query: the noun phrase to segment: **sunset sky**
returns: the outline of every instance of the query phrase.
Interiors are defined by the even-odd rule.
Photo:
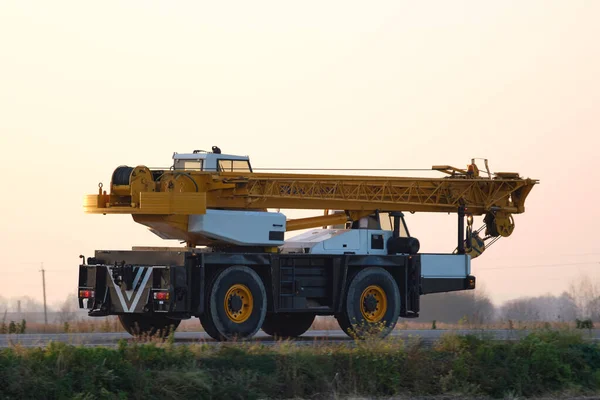
[[[472,262],[480,286],[498,303],[524,295],[559,294],[573,281],[584,276],[600,283],[600,205],[599,125],[600,121],[600,1],[392,1],[370,2],[334,1],[173,2],[127,1],[86,2],[59,1],[0,1],[0,160],[2,168],[0,235],[0,295],[6,298],[25,295],[41,298],[40,262],[47,270],[48,302],[57,303],[76,290],[79,253],[90,257],[95,249],[127,249],[132,246],[177,245],[160,239],[127,216],[84,215],[82,205],[83,195],[96,192],[98,181],[108,186],[113,169],[120,165],[170,166],[172,153],[220,146],[225,153],[250,155],[254,167],[343,168],[429,168],[437,163],[465,167],[473,157],[487,158],[493,171],[511,171],[542,181],[531,193],[524,214],[515,216],[516,230]],[[452,252],[456,243],[455,215],[417,214],[406,217],[412,234],[419,238],[423,252]],[[290,212],[290,216],[308,215],[304,212]],[[418,176],[440,176],[426,171]]]

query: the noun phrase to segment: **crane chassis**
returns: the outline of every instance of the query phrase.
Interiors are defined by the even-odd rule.
[[[399,318],[414,318],[419,316],[421,295],[475,289],[475,278],[471,273],[471,261],[501,236],[509,236],[514,228],[512,214],[524,212],[524,201],[536,181],[508,173],[480,177],[474,162],[465,170],[444,166],[432,167],[449,175],[444,178],[400,178],[327,175],[261,174],[252,171],[248,157],[221,154],[217,147],[212,152],[174,153],[174,165],[168,170],[151,170],[145,167],[119,167],[113,172],[110,195],[100,188],[98,194],[86,196],[84,205],[87,213],[128,214],[163,239],[177,239],[186,242],[182,248],[135,248],[131,250],[98,250],[79,266],[79,303],[92,317],[117,315],[125,329],[132,334],[166,335],[177,327],[182,320],[197,317],[208,334],[216,340],[249,339],[260,330],[277,337],[298,337],[308,330],[317,315],[333,315],[347,334],[353,336],[367,328],[382,336],[389,334]],[[419,241],[410,235],[405,219],[405,211],[454,212],[457,216],[457,246],[453,253],[437,254],[421,253]],[[336,209],[341,211],[290,221],[280,212],[268,211],[268,208]],[[485,215],[485,236],[473,228],[473,215]],[[309,230],[285,240],[285,232],[302,229]]]

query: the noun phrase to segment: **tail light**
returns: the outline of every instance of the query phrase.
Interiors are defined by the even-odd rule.
[[[79,290],[79,298],[85,299],[88,298],[93,298],[95,297],[95,293],[94,290],[89,290],[85,289],[83,290]]]
[[[169,300],[170,296],[169,292],[165,291],[160,291],[158,292],[154,292],[154,295],[153,293],[154,300]]]

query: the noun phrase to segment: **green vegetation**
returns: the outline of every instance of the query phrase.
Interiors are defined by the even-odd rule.
[[[591,319],[587,319],[583,320],[576,319],[576,328],[579,329],[593,329],[594,327],[593,322]]]
[[[23,319],[20,323],[16,323],[12,321],[7,325],[5,320],[3,320],[0,324],[0,334],[22,334],[26,333],[27,325],[26,326],[26,321]]]
[[[281,342],[273,346],[251,343],[174,345],[172,338],[163,343],[139,343],[122,341],[117,348],[88,348],[55,343],[45,348],[28,348],[14,347],[0,350],[0,398],[76,398],[80,399],[143,398],[211,398],[215,399],[300,398],[329,398],[347,395],[389,396],[398,395],[434,395],[444,393],[498,397],[546,395],[564,392],[586,394],[600,391],[600,348],[597,344],[585,341],[581,335],[568,331],[562,332],[543,330],[532,334],[518,342],[499,342],[468,336],[447,336],[433,346],[425,346],[417,341],[406,343],[396,340],[367,339],[343,344],[320,343],[299,345],[288,342]]]

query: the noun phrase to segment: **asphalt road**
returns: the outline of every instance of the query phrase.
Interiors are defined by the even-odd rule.
[[[0,347],[19,345],[26,347],[42,347],[51,342],[63,342],[75,345],[92,346],[116,346],[120,339],[134,340],[128,333],[102,333],[91,333],[38,334],[20,334],[0,335]],[[446,334],[457,334],[461,335],[470,334],[495,340],[518,340],[527,334],[527,331],[517,330],[395,330],[390,336],[396,337],[406,340],[420,340],[425,344],[431,344]],[[312,345],[322,343],[353,343],[341,330],[310,330],[294,341],[301,345]],[[208,343],[219,344],[203,332],[176,332],[175,337],[176,344]],[[251,341],[267,344],[277,343],[271,337],[260,331]],[[600,340],[600,330],[592,330],[591,332],[585,331],[585,336],[595,340]]]

